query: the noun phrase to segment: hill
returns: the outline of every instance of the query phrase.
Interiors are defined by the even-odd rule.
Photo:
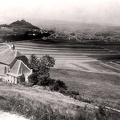
[[[39,28],[24,20],[18,20],[9,24],[1,24],[0,27],[0,34],[4,35],[9,34],[17,34],[15,33],[19,34],[27,32],[26,31],[33,30],[37,30],[41,29]]]
[[[19,20],[21,21],[18,20],[16,21],[11,23],[10,26],[14,28],[14,27],[17,28],[15,27],[20,28],[18,27],[26,28],[35,29],[39,29],[39,28],[24,20]]]

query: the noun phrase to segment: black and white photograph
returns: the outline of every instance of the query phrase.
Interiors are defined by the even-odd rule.
[[[120,120],[120,0],[0,0],[0,120]]]

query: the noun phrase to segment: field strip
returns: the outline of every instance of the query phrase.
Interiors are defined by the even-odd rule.
[[[57,50],[47,49],[34,49],[30,48],[32,49],[28,48],[17,48],[18,51],[26,51],[24,50],[29,51],[59,51],[56,49]]]
[[[113,62],[109,62],[112,63],[114,66],[115,64],[115,68],[116,66],[119,70],[120,68],[120,64],[115,63]]]
[[[77,46],[78,47],[74,46],[66,46],[64,45],[60,46],[62,45],[50,44],[52,45],[48,44],[50,45],[46,44],[48,45],[42,44],[33,44],[35,43],[31,44],[27,43],[28,44],[23,44],[21,45],[15,44],[16,47],[22,47],[20,46],[25,47],[31,47],[35,48],[40,47],[45,47],[43,48],[47,47],[52,48],[52,47],[56,48],[69,49],[83,50],[89,50],[93,51],[91,50],[95,51],[93,50],[100,51],[108,51],[110,50],[96,48],[91,48],[93,47],[89,48],[86,46],[87,47]]]
[[[103,72],[114,72],[111,70],[107,67],[102,65],[101,67],[101,64],[99,62],[101,61],[96,61],[98,62],[94,62],[90,64],[88,62],[89,66],[96,68],[98,71]]]
[[[82,51],[89,51],[93,52],[91,51],[105,52],[109,52],[109,51],[102,49],[103,50],[99,49],[95,49],[91,48],[92,49],[84,48],[79,48],[81,47],[77,48],[66,48],[68,47],[64,48],[66,47],[56,46],[50,46],[52,47],[48,46],[37,46],[39,45],[33,46],[23,46],[25,45],[21,46],[23,45],[19,46],[15,45],[17,49],[18,48],[27,48],[40,49],[44,48],[45,49],[56,49],[65,50],[69,50]]]
[[[102,64],[106,66],[114,69],[119,71],[120,73],[120,69],[114,67],[109,65],[102,62],[99,62]]]
[[[42,51],[44,52],[40,51],[42,52],[37,51],[39,52],[35,51],[23,51],[25,52],[20,51],[22,54],[27,55],[35,54],[38,55],[47,55],[45,54],[54,55],[58,55],[56,56],[60,55],[67,56],[65,55],[73,56],[77,56],[82,57],[85,56],[80,54],[74,53],[75,54],[71,53],[73,54],[69,53],[60,53],[54,52],[50,52],[46,51],[48,52]],[[91,58],[89,57],[83,57],[86,58]]]
[[[53,48],[47,47],[25,47],[21,46],[20,48],[20,46],[16,46],[16,49],[31,49],[35,50],[42,49],[55,50],[59,50],[64,51],[68,50],[69,53],[69,51],[73,52],[71,51],[80,52],[78,51],[83,52],[96,52],[100,53],[98,52],[105,53],[103,52],[107,53],[110,52],[108,53],[113,53],[115,52],[111,52],[102,50],[96,50],[84,49],[86,50],[81,49],[67,48],[53,47],[55,48],[51,47]]]
[[[115,75],[120,76],[120,74],[116,72],[111,71],[107,71],[106,69],[103,69],[103,71],[101,71],[96,68],[85,65],[81,65],[86,63],[83,61],[85,60],[81,61],[81,64],[79,60],[78,62],[80,63],[76,63],[76,61],[72,61],[71,63],[71,60],[65,61],[66,60],[62,60],[61,62],[56,61],[55,69],[56,68],[60,69],[58,68],[63,69],[69,69],[78,70],[86,72],[96,73],[105,74],[111,74]],[[109,68],[107,69],[109,70]]]
[[[19,46],[57,46],[69,48],[81,48],[85,49],[83,48],[89,49],[93,48],[94,49],[99,49],[103,50],[105,49],[103,48],[97,47],[89,45],[88,46],[86,45],[79,45],[81,44],[77,45],[70,45],[62,44],[58,44],[54,43],[56,44],[46,43],[30,43],[26,42],[21,44],[15,43],[13,43],[14,45]],[[106,49],[104,50],[109,50],[110,49]],[[12,43],[9,44],[12,45]]]
[[[86,69],[86,66],[82,65],[74,64],[76,63],[70,63],[73,65],[77,67],[81,68],[86,71],[86,70],[89,71],[89,70],[88,66]]]
[[[58,51],[62,52],[66,52],[70,53],[68,52],[75,53],[79,53],[92,54],[99,54],[97,55],[102,54],[107,54],[105,55],[110,54],[114,54],[117,55],[114,53],[110,53],[103,51],[104,52],[98,51],[89,51],[91,50],[87,51],[81,50],[83,51],[79,50],[76,50],[78,51],[74,50],[70,49],[71,50],[66,51],[68,50],[57,49],[56,47],[56,49],[44,48],[35,49],[31,48],[19,48],[19,47],[15,49],[23,51],[26,50],[41,51],[46,51],[44,50],[49,51],[56,51],[60,52]]]
[[[97,51],[106,52],[104,51],[108,52],[110,50],[98,49],[94,48],[96,49],[93,48],[80,48],[82,47],[76,48],[71,48],[63,46],[57,46],[59,45],[54,46],[50,46],[36,45],[16,45],[14,46],[21,48],[19,47],[25,48],[23,47],[27,48],[31,48],[35,49],[39,48],[37,49],[42,48],[47,48],[54,49],[52,48],[56,49],[54,48],[61,49],[66,49],[64,50],[68,49],[77,50],[75,51],[79,50],[83,51],[81,50],[85,51],[89,51],[89,50],[93,51]]]
[[[99,74],[107,74],[107,75],[117,75],[117,76],[120,76],[120,74],[115,72],[105,72],[105,71],[104,72],[100,72],[100,71],[87,71],[87,70],[84,70],[77,67],[73,67],[72,70],[79,70],[84,72],[87,72],[87,73],[99,73]],[[71,70],[71,68],[69,67],[68,68],[64,68],[62,67],[62,69],[68,69],[68,70]],[[59,69],[58,67],[54,67],[56,68]],[[61,69],[61,68],[60,69]]]

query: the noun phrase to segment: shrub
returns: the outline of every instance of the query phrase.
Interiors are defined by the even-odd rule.
[[[38,83],[37,84],[41,86],[49,86],[51,83],[51,79],[47,76],[40,76],[38,79]]]
[[[58,91],[61,89],[67,90],[67,87],[64,82],[59,80],[55,80],[53,84],[51,86],[51,90]]]
[[[35,86],[38,82],[37,74],[35,73],[31,74],[29,77],[28,75],[28,80],[29,82],[34,84]]]
[[[23,73],[20,77],[20,79],[19,83],[25,82],[25,77]]]

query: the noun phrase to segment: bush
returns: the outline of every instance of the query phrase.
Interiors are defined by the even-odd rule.
[[[103,106],[100,105],[98,111],[96,111],[96,118],[99,120],[110,120],[110,114],[108,110],[107,112],[107,109]]]
[[[54,83],[54,80],[50,79],[50,77],[46,76],[41,76],[38,78],[38,82],[37,85],[44,86],[48,86]]]
[[[38,82],[37,74],[35,73],[31,74],[29,77],[28,75],[28,80],[29,82],[34,84],[35,86]]]
[[[59,80],[55,80],[53,84],[52,84],[50,88],[52,89],[50,90],[59,91],[61,89],[67,90],[67,87],[64,82]]]
[[[23,73],[20,77],[20,79],[19,83],[21,83],[25,82],[25,77]]]
[[[79,92],[77,91],[67,91],[67,94],[72,95],[77,95],[75,96],[79,95]]]

